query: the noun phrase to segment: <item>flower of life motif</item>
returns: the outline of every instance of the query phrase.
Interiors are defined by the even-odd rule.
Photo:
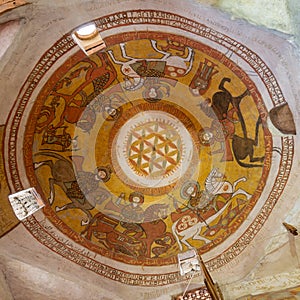
[[[174,116],[164,111],[145,111],[135,115],[126,122],[120,129],[114,138],[112,150],[114,159],[112,161],[118,177],[124,182],[138,188],[155,188],[167,186],[177,181],[185,174],[188,169],[194,153],[194,147],[192,138],[189,132],[181,121]]]
[[[165,120],[150,120],[135,127],[129,132],[127,144],[128,154],[127,158],[130,166],[133,171],[140,176],[151,176],[152,178],[162,176],[167,176],[180,164],[182,153],[182,142],[178,131],[174,128],[173,124],[166,123]]]

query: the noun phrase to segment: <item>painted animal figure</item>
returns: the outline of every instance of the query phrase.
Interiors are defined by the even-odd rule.
[[[86,66],[80,67],[57,83],[51,94],[56,99],[56,103],[63,109],[59,117],[59,121],[56,127],[62,126],[65,121],[73,124],[77,122],[86,108],[87,105],[98,95],[111,85],[116,78],[116,72],[111,62],[105,53],[96,54],[100,62],[100,66],[93,60],[89,58],[86,58],[80,63]],[[93,92],[87,95],[84,89],[88,86],[93,86]],[[84,78],[84,82],[78,86],[78,78]]]
[[[176,242],[172,234],[166,231],[166,225],[163,220],[168,216],[167,211],[168,205],[164,204],[153,204],[145,210],[144,221],[141,225],[146,235],[145,242],[147,251],[146,254],[147,257],[151,257],[151,252],[153,252],[156,256],[160,255],[168,250],[169,246],[173,245]],[[159,251],[155,251],[151,250],[153,243],[160,244]]]
[[[241,101],[245,96],[250,95],[249,91],[247,90],[238,97],[233,97],[229,91],[224,87],[225,82],[231,82],[230,78],[223,78],[219,86],[220,92],[215,93],[212,98],[211,106],[210,108],[208,102],[201,103],[200,106],[205,113],[209,116],[214,118],[214,114],[223,126],[224,132],[226,155],[232,156],[230,152],[229,139],[232,138],[232,151],[237,162],[240,166],[248,168],[257,167],[262,167],[262,164],[251,164],[254,162],[264,162],[264,156],[260,157],[254,157],[254,147],[258,145],[258,135],[259,125],[261,125],[261,118],[259,117],[256,124],[255,135],[255,139],[248,138],[248,135],[244,118],[240,109],[240,105]],[[228,134],[230,127],[225,125],[229,121],[229,105],[231,104],[237,115],[242,129],[243,135],[242,137],[234,134],[234,130],[229,136]],[[250,163],[241,162],[249,156]],[[231,113],[233,112],[231,108]]]
[[[75,169],[73,164],[71,161],[56,153],[46,151],[37,153],[36,155],[48,156],[56,159],[56,161],[48,160],[34,163],[35,170],[43,166],[48,166],[51,170],[52,177],[49,179],[50,195],[48,199],[51,206],[55,199],[55,185],[59,186],[64,192],[71,202],[60,207],[56,206],[55,211],[57,212],[69,209],[79,209],[86,214],[87,219],[82,221],[81,225],[88,224],[92,217],[90,210],[94,208],[96,204],[101,203],[110,196],[106,190],[99,187],[94,174],[85,172],[82,176],[86,177],[89,176],[89,183],[92,189],[83,193],[77,181],[79,175],[75,173]],[[95,194],[94,197],[90,197],[87,201],[86,197],[90,194],[88,193]]]
[[[156,40],[151,40],[151,45],[154,50],[164,56],[160,58],[147,59],[143,58],[135,58],[128,56],[126,52],[125,43],[121,43],[120,46],[122,57],[128,61],[121,61],[116,59],[112,50],[108,50],[109,55],[115,64],[121,65],[121,71],[125,77],[125,89],[133,91],[138,89],[142,87],[144,83],[146,77],[163,77],[168,76],[175,79],[177,77],[182,77],[189,73],[192,67],[193,63],[194,54],[193,50],[189,47],[187,47],[188,53],[186,57],[176,55],[172,55],[172,54],[163,50],[158,49]]]
[[[104,232],[108,238],[113,238],[117,233],[120,237],[117,240],[134,240],[136,245],[144,245],[143,256],[150,258],[151,256],[152,250],[151,250],[154,243],[160,245],[159,251],[155,250],[155,255],[164,253],[170,248],[168,247],[175,243],[175,239],[171,233],[166,232],[166,225],[163,220],[168,216],[167,212],[168,204],[153,204],[146,209],[141,217],[142,222],[138,223],[121,221],[117,221],[116,217],[105,216],[105,215],[99,212],[94,216],[81,234],[85,236],[88,240],[92,240],[92,236],[100,238],[100,236],[102,241]],[[126,230],[116,231],[115,228],[118,224]]]
[[[174,238],[171,233],[166,232],[166,225],[163,220],[168,216],[167,212],[168,204],[153,204],[147,208],[143,214],[143,222],[139,223],[135,223],[121,222],[120,223],[126,230],[122,233],[132,236],[138,240],[143,241],[146,247],[145,257],[151,257],[152,250],[151,250],[153,243],[164,244],[161,242],[168,240],[167,245],[162,245],[160,250],[160,254],[167,250],[169,245],[173,245],[175,242]]]
[[[246,177],[242,177],[238,179],[232,184],[230,182],[226,181],[223,180],[224,176],[224,174],[220,172],[219,172],[217,168],[213,168],[209,175],[207,177],[205,181],[205,188],[208,194],[215,195],[229,195],[230,199],[237,195],[245,195],[248,201],[251,197],[251,194],[248,193],[244,190],[240,188],[236,189],[238,183],[244,181],[246,181]]]
[[[219,91],[213,95],[211,101],[209,98],[199,104],[200,107],[205,114],[216,122],[217,120],[221,124],[223,132],[223,138],[218,140],[221,144],[221,148],[218,152],[222,151],[224,154],[221,160],[224,161],[229,161],[233,160],[233,158],[230,146],[230,140],[235,132],[234,123],[238,121],[232,119],[235,112],[238,116],[239,120],[243,119],[240,109],[240,104],[243,99],[251,93],[247,90],[240,95],[233,98],[232,94],[226,89],[225,84],[227,82],[231,82],[230,78],[225,77],[221,81],[219,85]],[[241,125],[244,126],[244,124]]]
[[[182,243],[191,249],[191,245],[186,241],[190,238],[197,240],[201,240],[206,243],[210,243],[210,240],[200,235],[202,228],[213,221],[221,215],[222,213],[228,206],[231,201],[228,201],[222,208],[213,215],[204,221],[198,214],[192,213],[192,215],[187,214],[178,219],[172,226],[172,231],[178,243],[181,251],[182,249]],[[205,193],[212,198],[219,195],[229,200],[238,195],[242,195],[246,196],[247,201],[251,198],[251,194],[240,188],[237,189],[237,185],[239,182],[246,181],[245,177],[240,178],[232,184],[229,181],[223,180],[225,174],[219,172],[217,168],[213,168],[207,177],[205,181]],[[192,207],[197,211],[197,206]],[[180,241],[179,236],[183,237]],[[199,200],[201,201],[201,197]]]
[[[119,223],[119,221],[113,218],[107,216],[100,212],[97,213],[97,214],[92,217],[91,221],[87,224],[85,229],[80,234],[89,240],[91,240],[93,235],[97,238],[100,239],[101,235],[101,233],[105,233],[106,234],[114,230],[114,229]]]
[[[193,213],[192,215],[187,214],[176,221],[172,226],[172,232],[178,244],[181,252],[183,249],[182,243],[189,248],[193,248],[193,246],[187,241],[188,239],[199,240],[203,241],[205,243],[210,243],[210,240],[201,235],[202,228],[216,219],[222,214],[231,202],[229,200],[226,205],[225,205],[215,214],[205,220],[205,221],[197,216]]]
[[[42,106],[36,123],[35,132],[38,133],[42,133],[46,127],[47,131],[47,129],[54,120],[56,116],[55,117],[56,110],[59,105],[58,99],[54,97],[51,101],[50,106],[44,105]]]
[[[167,45],[165,46],[161,46],[161,49],[166,52],[170,51],[171,50],[176,51],[176,55],[183,56],[184,56],[186,47],[185,46],[183,42],[174,41],[169,38],[167,40]]]
[[[102,244],[108,249],[134,257],[138,257],[144,255],[146,250],[144,243],[133,236],[130,236],[115,229],[119,225],[119,221],[113,218],[107,216],[100,212],[98,212],[91,220],[90,222],[82,232],[81,235],[86,237],[85,238],[91,241],[93,236]]]
[[[232,95],[224,86],[226,82],[231,82],[230,78],[225,77],[221,81],[219,85],[219,90],[222,90],[217,92],[212,96],[212,100],[208,99],[200,104],[199,105],[206,115],[214,119],[218,119],[220,121],[225,119],[229,116],[227,116],[230,104],[236,109],[236,113],[240,116],[241,113],[239,108],[241,100],[251,93],[248,90],[244,91],[241,95],[234,97]]]
[[[261,124],[261,118],[259,117],[256,123],[255,133],[255,137],[254,139],[248,138],[246,128],[244,121],[245,120],[241,119],[241,124],[244,124],[244,126],[242,126],[243,132],[243,137],[235,135],[233,135],[232,142],[232,148],[235,158],[235,159],[240,166],[247,168],[259,167],[263,167],[263,164],[257,164],[254,162],[263,162],[265,157],[263,156],[259,157],[255,157],[254,154],[254,147],[258,145],[258,141],[259,127]],[[243,162],[242,160],[246,159],[248,156],[249,158],[250,163]]]

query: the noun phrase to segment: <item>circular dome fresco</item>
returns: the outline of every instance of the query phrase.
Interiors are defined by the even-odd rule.
[[[222,267],[243,252],[262,227],[283,191],[288,180],[293,160],[293,137],[272,138],[266,121],[271,111],[287,106],[273,73],[258,55],[242,44],[204,25],[170,13],[146,11],[122,12],[123,25],[117,13],[94,21],[97,28],[108,35],[104,37],[106,49],[89,56],[74,49],[75,44],[70,33],[60,39],[42,56],[30,74],[20,92],[15,109],[11,116],[7,143],[8,165],[14,190],[21,190],[29,184],[38,190],[45,202],[41,219],[31,216],[22,222],[36,239],[55,252],[72,261],[103,276],[129,284],[152,286],[168,284],[183,280],[176,271],[157,276],[151,267],[148,274],[138,266],[157,266],[177,264],[177,253],[194,247],[200,254],[209,253],[212,258],[205,264],[212,270]],[[18,164],[22,147],[26,178],[20,176]],[[128,30],[130,22],[145,31]],[[24,133],[24,144],[17,143],[19,132]],[[127,264],[113,264],[110,259]],[[172,33],[166,32],[172,22]],[[119,33],[127,25],[127,33]]]
[[[239,228],[257,202],[268,174],[272,141],[269,131],[265,125],[267,112],[258,90],[246,73],[226,55],[208,46],[181,36],[155,32],[140,32],[138,36],[134,33],[110,36],[106,39],[107,49],[88,57],[79,51],[65,61],[44,85],[35,101],[27,126],[25,144],[31,148],[32,167],[29,171],[31,184],[37,186],[46,201],[44,213],[60,230],[80,244],[102,255],[127,263],[149,265],[162,265],[174,263],[178,252],[194,247],[202,254],[220,244]]]
[[[279,126],[286,127],[285,118],[278,119],[279,111],[286,112],[289,108],[273,73],[257,54],[242,44],[204,25],[170,13],[146,11],[123,11],[122,20],[115,14],[95,20],[96,27],[103,33],[106,49],[89,56],[76,49],[71,31],[47,50],[37,63],[21,89],[7,127],[7,167],[9,171],[12,190],[20,191],[29,185],[35,187],[46,203],[41,213],[23,220],[23,224],[38,241],[56,253],[100,275],[128,284],[144,286],[153,286],[169,284],[184,280],[175,268],[178,253],[194,248],[201,254],[207,253],[211,258],[205,262],[210,271],[220,268],[242,253],[246,255],[251,251],[247,247],[268,218],[286,186],[293,161],[294,143],[292,136],[273,137],[268,129],[267,117]],[[20,176],[24,167],[27,176]],[[172,33],[166,32],[173,23]],[[163,266],[158,273],[156,266]]]

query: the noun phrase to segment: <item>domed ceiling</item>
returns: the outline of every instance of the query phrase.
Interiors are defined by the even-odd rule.
[[[283,122],[280,111],[284,110],[290,113],[274,75],[258,55],[242,44],[201,24],[170,13],[149,11],[127,11],[95,20],[107,46],[105,50],[88,56],[76,48],[70,33],[55,43],[36,64],[19,94],[20,103],[12,116],[8,153],[10,157],[9,165],[15,190],[22,189],[25,181],[17,170],[16,136],[22,122],[24,129],[23,157],[30,186],[35,186],[44,200],[43,214],[70,242],[64,241],[41,221],[32,216],[23,223],[40,242],[61,255],[89,269],[116,280],[123,274],[91,257],[90,253],[131,265],[144,266],[176,265],[178,253],[195,247],[201,255],[215,248],[217,255],[207,263],[213,270],[227,263],[245,249],[267,219],[285,186],[293,159],[293,137],[273,138],[267,120],[272,114],[279,125]],[[161,30],[128,31],[124,33],[111,32],[107,29],[148,22],[159,25],[164,23],[179,29],[173,33]],[[178,281],[178,275],[173,272],[155,280],[156,284]],[[154,279],[141,275],[139,284],[152,285]],[[35,102],[28,108],[27,101],[33,98]],[[78,248],[70,247],[77,243]],[[269,177],[271,167],[273,176]]]

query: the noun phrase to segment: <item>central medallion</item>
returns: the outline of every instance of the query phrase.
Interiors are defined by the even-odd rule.
[[[194,143],[192,136],[184,123],[176,115],[166,111],[160,110],[148,110],[137,112],[127,119],[119,128],[113,139],[111,150],[112,159],[111,160],[116,174],[123,183],[146,194],[155,195],[160,188],[170,189],[185,175],[190,166],[195,154]],[[173,112],[176,113],[175,107]]]
[[[128,144],[124,146],[127,150],[126,156],[128,164],[137,175],[154,178],[165,177],[169,176],[180,164],[184,145],[182,142],[182,138],[179,132],[172,122],[166,122],[166,115],[157,117],[157,113],[150,113],[153,118],[148,117],[146,122],[141,122],[131,129],[126,138]]]

